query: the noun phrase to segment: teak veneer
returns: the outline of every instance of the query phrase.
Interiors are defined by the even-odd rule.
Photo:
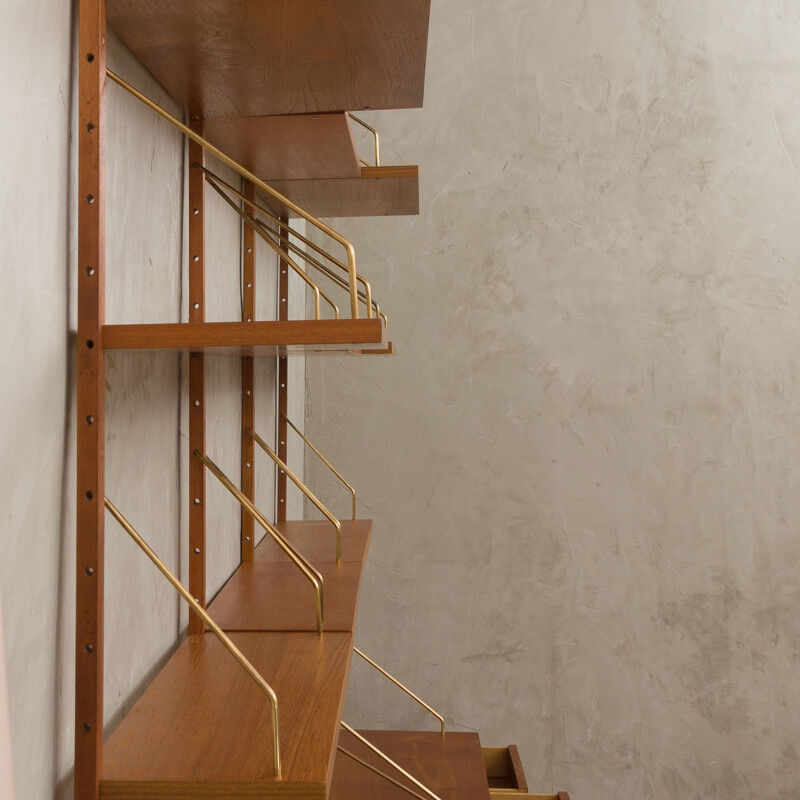
[[[270,181],[270,185],[279,192],[317,217],[347,217],[415,215],[419,213],[419,173],[418,166],[398,166],[362,167],[359,177],[334,179],[282,180]],[[297,216],[293,211],[270,197],[260,195],[261,201],[270,207],[275,213],[292,218]]]
[[[232,640],[277,693],[280,713],[280,737],[283,765],[282,779],[275,779],[269,704],[263,693],[211,633],[188,637],[106,742],[100,795],[107,800],[142,798],[194,800],[272,800],[280,798],[323,800],[327,797],[350,664],[353,638],[351,633],[231,633]]]
[[[316,566],[335,562],[335,540],[332,534],[332,526],[327,520],[282,521],[275,526],[283,534],[284,538]],[[364,563],[371,538],[373,524],[372,520],[341,520],[342,532],[342,562],[354,561]],[[255,550],[255,561],[274,560],[284,561],[286,557],[271,537],[266,537]]]
[[[400,731],[358,731],[368,740],[444,800],[490,800],[489,788],[483,762],[478,733],[448,732],[443,738],[440,732]],[[408,794],[340,752],[337,752],[329,800],[408,800]],[[383,761],[351,734],[343,730],[339,737],[339,745],[419,793],[418,789]]]
[[[212,354],[250,356],[332,351],[336,353],[386,348],[385,328],[381,319],[368,319],[312,320],[144,324],[122,325],[105,325],[102,329],[103,348],[107,350],[147,350],[151,349],[208,353]]]
[[[208,119],[205,123],[204,136],[213,144],[264,181],[291,179],[332,178],[360,178],[360,165],[347,113],[335,113]]]
[[[430,0],[301,0],[107,0],[108,24],[188,113],[206,118],[274,115],[332,111],[422,107],[423,97]]]

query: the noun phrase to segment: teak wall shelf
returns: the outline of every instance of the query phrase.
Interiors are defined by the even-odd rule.
[[[78,377],[75,800],[182,799],[405,800],[409,790],[426,800],[488,800],[490,788],[477,734],[445,732],[444,718],[354,646],[359,591],[372,531],[371,520],[356,520],[355,490],[328,464],[352,491],[352,520],[339,522],[295,476],[286,462],[290,426],[320,458],[324,458],[287,418],[289,353],[391,354],[394,350],[368,283],[356,271],[353,245],[315,217],[419,213],[417,167],[378,167],[364,165],[357,156],[347,111],[365,108],[406,108],[422,104],[430,0],[107,0],[108,18],[116,32],[187,112],[188,123],[177,120],[106,68],[106,0],[80,0],[79,84]],[[118,326],[105,321],[105,96],[109,77],[187,136],[188,322]],[[182,585],[104,494],[105,351],[156,350],[188,353],[188,589]],[[119,725],[105,737],[103,704],[104,620],[104,506],[190,606],[189,633]],[[367,745],[341,720],[352,654],[357,654],[441,720],[441,732],[367,732],[388,756]],[[206,322],[205,225],[207,183],[242,217],[242,321]],[[241,358],[241,486],[229,480],[206,452],[206,355]],[[210,472],[237,498],[243,510],[237,524],[242,562],[214,599],[206,597],[206,486]],[[313,288],[317,305],[322,294],[295,257],[348,293],[350,319],[325,319],[316,306],[313,320],[288,320],[290,269]],[[255,432],[254,357],[277,358],[277,454]],[[256,246],[277,252],[277,321],[256,321]],[[277,469],[276,521],[267,520],[254,505],[257,444]],[[340,261],[302,236],[316,263],[289,239],[288,217],[300,216],[345,249]],[[327,518],[323,521],[286,521],[287,478],[293,479]],[[205,167],[208,151],[244,178],[241,189],[223,183]],[[525,785],[520,766],[515,765],[515,787]],[[267,536],[255,547],[259,527]]]

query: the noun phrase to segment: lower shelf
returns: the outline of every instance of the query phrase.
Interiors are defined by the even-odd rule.
[[[283,774],[280,780],[275,778],[270,707],[266,697],[212,634],[189,636],[105,743],[100,796],[108,800],[139,798],[195,800],[273,800],[277,798],[303,798],[323,800],[328,794],[351,658],[353,638],[351,633],[249,633],[231,633],[231,639],[272,687],[278,697]]]
[[[444,737],[438,732],[396,731],[358,731],[366,738],[443,800],[490,800],[490,794],[478,735],[474,733],[448,732]],[[409,800],[408,793],[377,775],[341,752],[337,751],[330,800]],[[347,731],[342,730],[339,739],[339,745],[419,794],[420,790],[393,769]]]

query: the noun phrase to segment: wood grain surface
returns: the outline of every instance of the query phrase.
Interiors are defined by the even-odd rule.
[[[263,350],[274,352],[275,348],[296,346],[315,348],[329,346],[356,350],[367,344],[383,345],[385,331],[381,320],[375,319],[344,320],[291,320],[286,322],[274,321],[245,323],[237,322],[179,323],[125,325],[105,325],[102,329],[103,346],[107,349],[154,349],[225,354],[258,355]]]
[[[283,777],[276,781],[274,774],[270,709],[266,697],[211,633],[187,638],[107,741],[101,792],[104,798],[138,797],[216,798],[225,797],[271,798],[282,797],[324,798],[330,777],[351,658],[352,634],[346,633],[231,633],[231,638],[275,691],[279,702]]]
[[[444,737],[438,732],[400,731],[362,731],[358,732],[444,800],[489,800],[490,796],[478,735],[474,733],[448,732]],[[330,800],[408,800],[409,795],[340,752],[336,757]],[[394,770],[348,732],[340,732],[339,745],[418,792],[414,785]]]
[[[350,125],[345,112],[334,113],[251,117],[222,118],[207,120],[205,137],[212,143],[263,180],[327,178],[359,178],[360,166]]]
[[[270,185],[279,192],[317,217],[336,217],[415,215],[419,213],[419,171],[417,166],[395,166],[391,167],[362,167],[360,176],[355,178],[270,181]],[[272,198],[259,194],[260,200],[280,216],[296,217],[295,213]]]
[[[430,0],[291,0],[107,0],[108,24],[188,113],[207,117],[240,117],[348,110],[421,107],[423,98]]]
[[[226,631],[316,631],[315,595],[312,585],[293,563],[284,555],[282,560],[264,560],[242,564],[219,592],[210,607],[211,616]],[[355,561],[314,565],[324,577],[324,611],[323,630],[328,631],[354,631],[362,568],[362,564]]]
[[[277,525],[278,529],[291,544],[318,568],[321,564],[335,563],[336,548],[332,525],[326,520],[283,521]],[[372,520],[341,520],[342,532],[342,561],[365,562],[373,527]],[[286,557],[271,537],[266,537],[255,550],[255,560],[284,561]]]

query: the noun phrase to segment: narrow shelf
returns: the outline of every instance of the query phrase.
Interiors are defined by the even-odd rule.
[[[100,796],[106,800],[145,798],[195,800],[273,800],[277,798],[305,798],[323,800],[327,797],[350,664],[353,638],[351,633],[327,633],[320,637],[311,633],[233,633],[230,637],[277,693],[280,712],[280,738],[283,766],[282,779],[275,779],[270,714],[267,698],[211,633],[188,637],[106,742]]]
[[[168,350],[244,356],[323,352],[359,354],[367,350],[387,348],[384,325],[381,319],[343,319],[339,320],[301,320],[293,321],[178,323],[119,325],[105,325],[102,329],[102,348],[109,350]]]
[[[279,192],[317,217],[339,217],[414,215],[419,214],[419,171],[417,166],[385,166],[379,167],[361,167],[359,177],[297,180],[284,180],[270,181],[270,185]],[[279,215],[293,218],[297,216],[291,209],[269,197],[261,195],[261,200]]]
[[[323,178],[360,178],[360,165],[347,113],[306,114],[275,116],[221,118],[205,120],[204,137],[264,181]]]
[[[358,731],[362,735],[444,800],[490,800],[490,795],[478,733],[447,732],[444,737],[438,732],[396,731]],[[373,800],[408,800],[408,794],[342,753],[337,751],[329,800],[353,800],[358,797]],[[347,731],[342,730],[339,737],[339,745],[418,793],[419,789],[389,766]]]
[[[207,118],[273,115],[331,111],[421,107],[423,98],[430,0],[330,0],[325,3],[305,0],[107,0],[107,23],[187,112]]]
[[[256,547],[254,562],[241,564],[210,605],[209,613],[225,631],[316,631],[314,594],[308,581],[283,553],[270,535]],[[327,520],[320,526],[310,522],[287,523],[297,531],[305,531],[305,541],[300,544],[296,540],[291,543],[322,573],[324,584],[324,631],[354,632],[362,571],[371,528],[371,520],[362,520],[360,525],[342,522],[343,555],[347,556],[337,565],[335,561],[335,530]],[[362,534],[366,528],[366,540]]]

